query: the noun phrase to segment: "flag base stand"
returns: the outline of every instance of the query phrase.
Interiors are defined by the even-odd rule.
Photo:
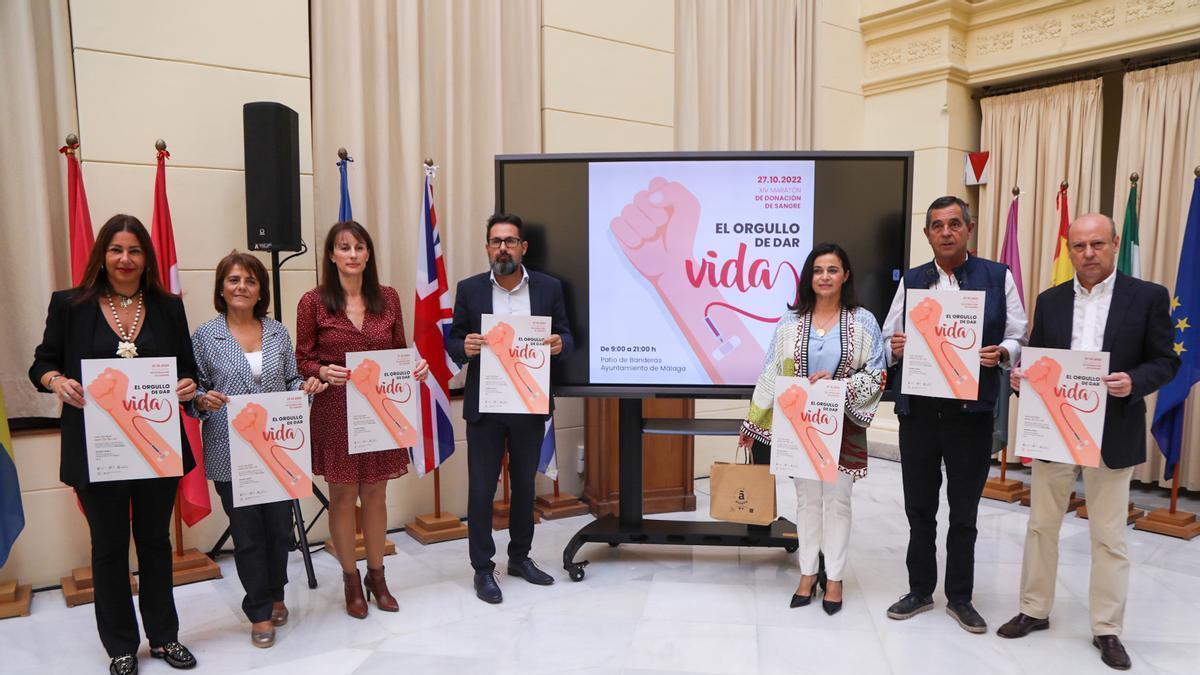
[[[1076,510],[1081,507],[1085,506],[1086,502],[1085,499],[1078,497],[1074,490],[1070,495],[1066,512],[1069,513]],[[1029,491],[1021,497],[1020,502],[1023,506],[1030,506],[1031,502],[1031,493]]]
[[[1190,540],[1200,535],[1200,522],[1198,522],[1195,514],[1184,511],[1171,512],[1168,508],[1160,508],[1139,519],[1134,524],[1134,529]]]
[[[508,501],[498,500],[493,503],[493,510],[492,525],[494,531],[508,529],[509,525],[510,508],[511,504]],[[541,522],[541,516],[536,508],[533,511],[533,523],[537,524]]]
[[[366,552],[364,536],[361,527],[361,507],[356,505],[355,560],[366,560]],[[385,536],[384,556],[394,555],[396,552],[395,544]],[[331,537],[324,544],[325,550],[337,558],[336,548]]]
[[[222,573],[218,564],[206,555],[194,548],[190,548],[172,555],[173,575],[173,585],[178,586],[208,580],[222,578]]]
[[[362,532],[360,531],[356,533],[355,542],[355,560],[363,560],[367,557],[364,538]],[[391,541],[385,539],[384,554],[386,556],[394,555],[396,552],[395,544]],[[337,556],[336,550],[331,538],[325,542],[324,546],[326,551],[332,555]]]
[[[986,481],[982,496],[989,499],[1010,503],[1016,502],[1028,497],[1030,490],[1022,481],[1014,479],[1006,479],[994,478]]]
[[[1000,474],[998,478],[989,479],[985,482],[985,486],[982,495],[985,498],[1011,503],[1028,498],[1031,489],[1021,481],[1007,478],[1008,454],[1007,445],[1002,444],[1000,451]]]
[[[538,496],[535,501],[535,512],[547,520],[551,520],[587,514],[589,510],[588,506],[572,495],[560,495],[552,493]]]
[[[1129,525],[1133,524],[1138,520],[1146,515],[1146,511],[1136,507],[1131,501],[1128,505],[1126,524]],[[1088,515],[1086,504],[1076,509],[1076,518],[1087,519]]]
[[[424,545],[466,538],[468,534],[468,529],[465,523],[457,517],[451,514],[427,514],[416,516],[413,522],[406,525],[405,532],[420,543]]]
[[[22,616],[29,616],[32,599],[32,585],[20,585],[14,580],[0,582],[0,619]]]
[[[73,607],[94,602],[94,589],[92,571],[91,566],[72,569],[71,576],[60,578],[60,583],[65,601],[68,607]],[[129,577],[131,590],[134,595],[138,595],[138,583],[135,577],[131,573]]]

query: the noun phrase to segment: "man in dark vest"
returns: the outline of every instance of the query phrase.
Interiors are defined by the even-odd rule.
[[[979,352],[981,365],[977,401],[902,395],[899,374],[894,378],[905,509],[911,531],[906,558],[910,590],[886,611],[889,618],[903,621],[934,606],[932,595],[937,583],[936,533],[943,462],[945,467],[949,513],[944,591],[948,601],[947,611],[967,632],[986,633],[987,624],[972,605],[974,553],[978,504],[988,476],[996,400],[1004,381],[1001,371],[1018,359],[1027,324],[1023,304],[1008,266],[967,254],[968,241],[975,225],[967,204],[957,197],[947,196],[936,199],[928,208],[924,232],[934,253],[934,260],[908,270],[901,281],[883,327],[883,335],[890,336],[889,365],[900,364],[905,348],[904,314],[906,289],[972,290],[985,292],[984,320]]]

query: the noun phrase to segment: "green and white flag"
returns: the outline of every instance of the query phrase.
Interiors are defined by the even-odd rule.
[[[1130,189],[1124,219],[1117,267],[1119,272],[1141,279],[1141,261],[1140,261],[1137,188],[1137,182],[1132,182]]]

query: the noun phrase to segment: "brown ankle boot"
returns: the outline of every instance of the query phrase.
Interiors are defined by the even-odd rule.
[[[365,619],[368,613],[368,606],[363,593],[363,587],[360,573],[356,570],[353,574],[344,572],[343,573],[344,588],[347,613],[351,616],[358,619]]]
[[[376,597],[377,606],[381,611],[398,612],[398,603],[388,589],[383,568],[373,569],[368,567],[365,582],[366,596],[368,600],[373,593]]]

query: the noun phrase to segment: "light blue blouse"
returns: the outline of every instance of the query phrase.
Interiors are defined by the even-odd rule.
[[[823,336],[818,335],[816,327],[810,327],[808,350],[808,375],[822,371],[833,374],[838,367],[841,356],[840,324],[836,321],[832,328]]]

